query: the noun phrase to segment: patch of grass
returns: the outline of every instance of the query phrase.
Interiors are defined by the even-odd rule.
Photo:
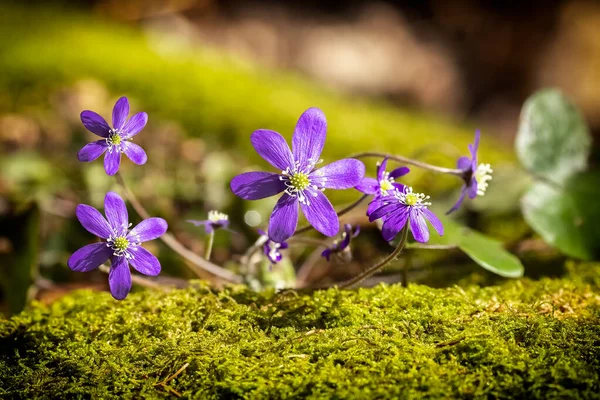
[[[136,397],[157,398],[181,395],[187,398],[458,398],[597,398],[600,391],[600,265],[596,264],[571,265],[569,275],[562,279],[523,280],[506,282],[500,286],[436,289],[423,286],[383,286],[353,291],[325,290],[306,294],[293,291],[256,293],[239,286],[217,292],[199,281],[190,288],[166,294],[146,291],[131,294],[124,302],[114,301],[108,293],[76,292],[47,307],[39,305],[20,315],[0,322],[0,398],[117,398]]]

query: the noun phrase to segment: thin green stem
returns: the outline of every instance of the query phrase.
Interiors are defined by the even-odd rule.
[[[433,165],[401,156],[386,153],[376,152],[365,152],[349,156],[351,158],[364,158],[368,157],[383,158],[388,158],[392,160],[411,165],[436,172],[446,174],[457,175],[455,176],[461,177],[465,172],[459,169],[453,169],[441,167]]]
[[[399,242],[397,246],[391,254],[381,261],[364,271],[360,274],[353,278],[338,286],[340,289],[344,289],[349,288],[359,283],[373,275],[383,269],[388,263],[392,261],[401,253],[405,246],[408,234],[408,222],[403,228],[400,233],[401,237]]]
[[[360,197],[357,201],[337,212],[338,217],[340,217],[346,214],[361,204],[369,195],[365,194],[364,195]],[[294,236],[297,235],[304,233],[312,229],[314,229],[311,225],[307,225],[295,231]]]
[[[208,235],[206,239],[205,248],[205,254],[204,258],[209,262],[212,250],[212,249],[214,242],[214,230],[212,230]]]
[[[192,251],[183,246],[173,235],[167,232],[160,237],[163,242],[174,251],[189,262],[185,264],[200,278],[205,278],[207,272],[225,281],[235,283],[242,283],[242,278],[228,270],[223,268],[208,261],[197,255]],[[145,219],[150,218],[149,214],[135,196],[131,190],[130,191],[121,175],[118,171],[116,177],[118,182],[122,187],[128,200],[141,218]]]
[[[458,246],[456,245],[431,245],[416,243],[407,243],[405,247],[407,249],[417,249],[438,250],[450,250],[458,248]]]

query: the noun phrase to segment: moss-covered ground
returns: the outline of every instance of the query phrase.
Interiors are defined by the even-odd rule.
[[[562,279],[518,280],[487,288],[474,287],[435,289],[424,286],[381,286],[353,291],[332,289],[306,293],[292,291],[254,293],[241,286],[216,292],[200,282],[187,289],[164,293],[145,291],[131,294],[125,301],[117,302],[107,294],[81,290],[49,306],[37,305],[18,316],[0,322],[0,398],[159,398],[173,396],[203,399],[224,398],[525,398],[529,399],[600,398],[600,265],[570,266],[570,273]]]

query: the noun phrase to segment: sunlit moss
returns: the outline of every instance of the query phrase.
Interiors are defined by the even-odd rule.
[[[498,287],[433,289],[415,284],[406,289],[394,285],[351,291],[328,290],[311,293],[275,292],[254,293],[240,286],[217,292],[202,284],[168,294],[152,292],[133,293],[123,302],[114,301],[108,293],[77,292],[48,307],[40,306],[0,324],[0,398],[30,398],[38,396],[49,398],[81,397],[108,398],[166,396],[168,391],[192,398],[411,398],[418,397],[439,398],[596,398],[600,388],[600,265],[586,264],[573,269],[569,278],[512,281]],[[185,369],[165,386],[159,384],[186,365]]]

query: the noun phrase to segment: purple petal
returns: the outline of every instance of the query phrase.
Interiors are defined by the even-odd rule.
[[[444,228],[441,222],[435,214],[430,210],[426,208],[422,208],[422,212],[425,218],[429,221],[436,231],[440,236],[443,236],[444,232]]]
[[[107,239],[112,234],[112,230],[109,224],[99,211],[89,205],[79,204],[76,208],[76,216],[83,227],[89,232],[103,239]]]
[[[382,180],[386,171],[388,159],[388,157],[385,157],[381,163],[377,166],[377,180],[380,181]]]
[[[321,256],[325,258],[328,262],[330,261],[330,257],[331,257],[332,250],[328,248],[326,248],[321,254]]]
[[[128,237],[136,237],[139,242],[144,242],[156,239],[162,235],[166,232],[168,228],[168,224],[164,219],[156,217],[152,217],[144,220],[141,222],[129,232]]]
[[[382,236],[386,241],[390,241],[394,239],[402,229],[405,225],[409,216],[409,212],[407,208],[404,208],[391,215],[391,217],[385,220],[382,227]]]
[[[139,112],[130,118],[125,124],[121,130],[123,134],[123,138],[128,139],[136,135],[146,126],[148,119],[147,113],[143,112]]]
[[[77,156],[79,161],[84,162],[90,162],[95,160],[103,154],[107,150],[108,146],[105,140],[101,140],[93,142],[87,144],[79,151]]]
[[[410,171],[411,170],[407,167],[399,167],[390,172],[390,177],[395,179],[403,176],[409,173]]]
[[[279,174],[264,172],[248,172],[239,175],[233,178],[230,184],[231,189],[234,194],[239,197],[246,200],[257,200],[275,195],[285,190],[286,188],[285,184],[279,179]]]
[[[388,214],[394,212],[394,213],[398,210],[406,208],[406,206],[397,202],[393,202],[388,204],[383,203],[380,201],[376,203],[378,205],[376,209],[369,214],[369,221],[372,222],[376,220],[384,217]]]
[[[448,215],[453,212],[457,210],[461,205],[464,200],[465,197],[467,192],[467,188],[464,184],[461,189],[460,195],[458,200],[452,208],[446,212],[446,215]]]
[[[410,211],[410,226],[413,236],[416,241],[424,243],[429,240],[429,232],[427,224],[423,216],[421,209],[411,208]]]
[[[325,142],[327,125],[325,116],[321,110],[313,107],[305,111],[300,117],[296,126],[292,141],[293,153],[296,160],[300,162],[301,167],[305,167],[310,163],[316,163],[319,159]]]
[[[126,142],[122,144],[122,146],[124,152],[131,161],[138,165],[142,165],[146,163],[148,159],[146,153],[143,148],[136,144],[130,142]]]
[[[113,125],[114,129],[118,130],[122,130],[123,127],[127,119],[129,112],[129,102],[127,97],[120,97],[117,101],[113,109],[112,117]]]
[[[107,138],[109,134],[110,128],[104,118],[94,112],[89,110],[84,110],[80,115],[81,120],[86,129],[91,132],[97,135],[102,137]]]
[[[112,150],[107,152],[104,160],[104,164],[105,172],[109,175],[115,175],[118,171],[120,165],[121,157],[121,152],[114,148]]]
[[[94,243],[82,247],[72,254],[67,263],[67,264],[71,270],[79,272],[88,272],[98,267],[109,259],[113,252],[111,248],[110,248],[104,243]]]
[[[404,191],[406,187],[404,184],[396,182],[395,181],[392,185],[395,189],[401,191],[399,192],[404,192]],[[389,190],[388,193],[390,192]]]
[[[113,297],[118,300],[123,300],[127,295],[131,289],[132,282],[131,278],[131,274],[127,260],[125,257],[115,257],[114,256],[109,274],[109,283],[110,291]]]
[[[129,260],[129,262],[133,268],[142,274],[151,276],[155,276],[159,274],[161,270],[161,266],[159,260],[146,249],[138,246],[133,254],[135,256]]]
[[[308,204],[302,202],[300,205],[305,216],[309,223],[318,231],[327,236],[335,236],[339,231],[339,222],[338,217],[332,205],[325,195],[320,190],[306,193]]]
[[[379,190],[379,183],[376,179],[372,178],[364,177],[359,184],[355,186],[355,189],[363,193],[371,195],[377,194]]]
[[[479,129],[477,129],[475,133],[474,146],[473,144],[474,150],[474,155],[473,153],[474,158],[476,158],[476,154],[479,146],[481,133]]]
[[[477,180],[473,177],[468,187],[468,195],[470,199],[474,199],[477,195],[478,185]]]
[[[283,171],[289,167],[294,167],[294,158],[285,139],[278,133],[270,130],[256,130],[251,136],[251,143],[259,155],[273,166]]]
[[[104,202],[105,212],[106,217],[109,223],[113,229],[118,229],[120,230],[127,227],[129,223],[128,216],[128,212],[124,201],[117,193],[113,192],[108,192],[105,196]]]
[[[466,157],[462,156],[464,157],[460,157],[457,162],[457,168],[461,170],[465,170],[466,171],[471,169],[472,165],[472,161],[470,158]]]
[[[359,184],[364,176],[365,172],[365,166],[361,161],[354,159],[343,159],[325,166],[309,175],[316,182],[321,182],[321,186],[332,189],[347,189],[352,188]]]
[[[281,244],[283,242],[293,235],[296,229],[298,220],[298,204],[297,197],[293,197],[286,194],[283,194],[276,204],[270,218],[268,232],[270,239]]]

